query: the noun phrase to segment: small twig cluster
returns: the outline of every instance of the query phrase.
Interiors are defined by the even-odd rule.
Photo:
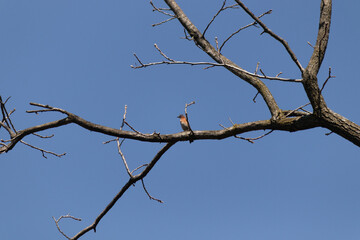
[[[0,128],[2,127],[7,132],[9,136],[8,140],[1,139],[0,142],[1,147],[0,148],[0,154],[6,152],[8,152],[13,146],[14,142],[19,142],[33,149],[37,150],[41,152],[43,157],[46,158],[48,157],[44,154],[50,154],[57,157],[61,157],[65,155],[67,153],[58,154],[54,152],[46,150],[42,148],[37,147],[24,141],[20,139],[16,139],[21,131],[17,131],[13,123],[12,124],[11,116],[15,111],[15,109],[9,112],[8,111],[6,107],[6,104],[10,98],[11,97],[7,98],[3,103],[3,101],[0,95],[0,105],[2,116],[2,120],[0,123]],[[55,135],[46,136],[43,136],[39,134],[31,133],[35,136],[43,139],[47,138],[51,138]]]
[[[151,6],[153,7],[153,11],[159,12],[160,13],[164,15],[169,17],[169,18],[165,20],[158,23],[152,24],[153,27],[158,26],[162,24],[170,21],[177,18],[176,17],[174,14],[172,14],[168,12],[172,10],[168,8],[159,8],[154,5],[152,1],[150,1]]]

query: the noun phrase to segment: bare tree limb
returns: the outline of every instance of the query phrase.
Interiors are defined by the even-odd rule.
[[[69,214],[63,216],[61,216],[57,219],[54,218],[56,217],[52,217],[55,222],[57,228],[60,233],[65,237],[70,240],[72,239],[66,235],[61,229],[59,225],[59,223],[61,220],[61,219],[65,218],[69,218],[77,221],[81,221],[82,219],[74,217]]]
[[[135,53],[134,55],[140,64],[140,66],[137,66],[131,65],[132,68],[136,69],[149,67],[157,65],[161,65],[165,64],[172,65],[170,64],[179,65],[189,65],[193,66],[200,65],[207,65],[213,67],[224,67],[236,70],[244,73],[250,76],[257,78],[265,79],[270,80],[274,80],[288,82],[301,82],[302,80],[303,79],[282,78],[278,77],[279,73],[276,77],[266,76],[265,74],[261,75],[258,75],[256,70],[255,74],[252,73],[240,68],[240,67],[225,64],[225,63],[202,62],[179,61],[172,59],[165,54],[158,46],[157,44],[154,44],[154,46],[159,52],[167,61],[155,62],[148,63],[144,64]],[[259,70],[263,73],[261,69]]]
[[[226,3],[227,0],[224,0],[222,5],[220,9],[218,11],[213,17],[208,24],[203,32],[203,35],[204,37],[206,32],[210,26],[214,21],[217,16],[223,11],[227,10],[228,9],[233,9],[237,7],[238,5],[239,4],[235,4],[230,6],[225,7]]]
[[[196,44],[206,53],[218,63],[224,64],[227,69],[236,75],[256,88],[260,93],[268,107],[270,112],[272,116],[272,120],[278,120],[281,116],[281,111],[270,91],[267,87],[259,78],[251,76],[243,71],[239,71],[240,67],[230,60],[221,54],[206,40],[202,34],[190,20],[175,1],[176,0],[164,0],[171,9],[175,14],[177,18],[182,25],[187,31],[190,35]]]
[[[252,18],[262,27],[264,32],[267,33],[282,44],[285,48],[288,53],[292,59],[298,67],[301,72],[305,71],[304,70],[304,69],[297,58],[295,54],[292,50],[287,42],[282,38],[277,35],[273,32],[257,17],[239,0],[235,0],[244,11]]]
[[[150,195],[145,186],[144,181],[142,178],[141,180],[143,188],[147,195],[150,199],[150,200],[154,200],[160,203],[164,203],[162,200],[155,198],[154,197]]]
[[[146,167],[141,173],[130,178],[128,181],[122,188],[119,192],[113,199],[105,208],[96,218],[94,222],[90,225],[82,230],[74,236],[71,240],[76,240],[88,232],[92,230],[96,233],[96,228],[98,224],[101,220],[115,204],[123,195],[129,188],[131,186],[138,181],[144,179],[150,171],[167,150],[168,150],[177,142],[169,142],[160,150]]]
[[[307,66],[306,69],[311,74],[316,76],[319,70],[325,55],[326,50],[328,43],[330,31],[331,18],[332,6],[332,0],[321,0],[320,13],[320,17],[318,33],[316,43],[314,47],[313,53]]]
[[[329,39],[331,18],[332,6],[332,0],[321,0],[319,26],[316,44],[315,44],[313,52],[307,67],[303,73],[303,85],[309,99],[316,115],[320,116],[324,111],[324,109],[327,109],[327,106],[319,88],[318,83],[317,75],[324,57]]]
[[[232,33],[222,44],[219,49],[220,53],[222,49],[225,45],[230,39],[241,31],[252,26],[256,26],[257,22],[255,20],[254,22],[247,25],[238,29],[238,30]],[[259,19],[265,15],[267,14],[271,14],[272,12],[272,10],[270,10],[262,14],[258,17]]]
[[[47,159],[46,155],[45,154],[45,153],[53,155],[57,157],[61,157],[67,154],[65,153],[59,154],[53,153],[55,152],[45,150],[41,148],[39,148],[30,144],[25,142],[26,141],[20,140],[20,142],[27,146],[28,146],[34,149],[39,150],[42,154],[43,157]]]

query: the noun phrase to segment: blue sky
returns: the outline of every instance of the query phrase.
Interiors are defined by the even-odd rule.
[[[140,132],[176,133],[181,130],[176,116],[184,111],[185,102],[197,101],[188,110],[192,128],[196,130],[222,129],[219,124],[230,126],[229,116],[236,124],[269,118],[269,113],[260,97],[255,105],[252,100],[257,91],[222,68],[203,69],[195,66],[160,66],[136,70],[129,67],[137,61],[132,57],[134,52],[145,62],[162,60],[153,47],[154,42],[172,59],[194,61],[210,61],[209,57],[190,42],[183,40],[183,30],[178,22],[173,21],[154,28],[150,25],[165,20],[163,16],[153,12],[148,1],[42,0],[0,0],[0,64],[1,94],[3,98],[12,96],[7,108],[17,108],[12,119],[18,130],[64,117],[54,113],[31,115],[24,112],[33,108],[27,103],[36,102],[65,109],[93,122],[116,128],[120,127],[124,106],[128,105],[127,121]],[[326,137],[327,129],[314,129],[296,133],[275,132],[253,144],[234,138],[217,141],[202,141],[178,143],[167,152],[145,180],[149,192],[166,203],[162,204],[149,200],[140,184],[132,187],[98,225],[96,234],[90,232],[83,239],[115,239],[132,237],[154,239],[249,239],[254,240],[311,239],[360,239],[360,164],[358,147],[334,134]],[[0,234],[3,239],[62,239],[52,219],[69,213],[84,220],[82,222],[62,221],[62,229],[71,236],[90,224],[127,181],[127,175],[114,143],[105,145],[101,143],[112,138],[85,131],[75,124],[47,131],[42,134],[55,134],[55,138],[44,140],[29,136],[25,141],[48,150],[68,154],[60,159],[52,156],[45,160],[39,152],[19,144],[10,152],[0,156]],[[360,3],[356,1],[339,2],[335,0],[329,46],[319,77],[321,83],[326,79],[329,65],[336,78],[330,80],[323,93],[329,107],[355,122],[360,124],[360,113],[357,108],[359,83],[356,68],[359,61],[359,45],[360,29],[355,27]],[[258,15],[272,8],[273,12],[262,19],[275,32],[286,39],[305,67],[313,49],[306,42],[315,43],[320,1],[308,0],[301,1],[258,0],[243,2]],[[265,74],[275,75],[282,70],[284,77],[300,78],[300,73],[280,44],[254,27],[243,31],[224,48],[223,54],[247,70],[254,71],[258,61]],[[239,9],[223,13],[206,33],[209,41],[214,42],[214,36],[221,41],[238,28],[251,22],[250,18]],[[308,102],[300,84],[267,82],[281,108],[293,109]],[[177,2],[199,29],[203,29],[221,4],[221,1],[182,1]],[[161,146],[157,143],[143,143],[127,140],[122,147],[131,169],[151,160]],[[243,136],[256,137],[264,132],[254,132]],[[153,1],[157,6],[165,6],[162,1]],[[6,139],[7,135],[1,131],[1,138]]]

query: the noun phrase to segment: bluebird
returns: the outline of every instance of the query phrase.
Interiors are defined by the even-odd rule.
[[[181,116],[180,114],[177,118],[181,119],[180,120],[180,124],[183,130],[185,131],[189,131],[190,129],[189,124],[185,116],[181,114]]]

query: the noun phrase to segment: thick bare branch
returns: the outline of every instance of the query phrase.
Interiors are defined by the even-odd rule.
[[[256,88],[260,93],[264,99],[270,111],[273,121],[279,118],[281,114],[281,111],[271,93],[264,83],[258,78],[252,76],[248,74],[243,71],[239,71],[239,69],[242,69],[229,59],[221,54],[204,38],[202,34],[190,20],[174,0],[164,0],[166,3],[176,15],[178,20],[187,31],[198,46],[212,58],[218,63],[224,64],[227,69]]]
[[[317,39],[316,43],[314,47],[313,53],[307,66],[306,69],[312,75],[316,76],[320,68],[322,62],[324,58],[329,39],[331,19],[332,5],[332,0],[321,0],[320,13],[319,27],[318,32]]]
[[[327,106],[319,88],[318,83],[317,75],[324,57],[326,50],[328,42],[330,30],[331,17],[332,7],[332,0],[322,0],[320,8],[320,16],[318,34],[316,43],[314,47],[313,53],[308,64],[308,65],[303,73],[303,84],[304,88],[314,110],[314,114],[321,117],[321,115],[327,107]]]
[[[196,140],[213,139],[222,139],[234,136],[246,132],[263,129],[275,130],[294,131],[302,130],[320,126],[320,123],[314,118],[310,116],[306,117],[301,117],[289,119],[282,119],[275,122],[268,120],[264,120],[240,124],[236,124],[229,128],[220,130],[200,131],[194,131],[190,137],[188,133],[183,132],[172,134],[166,134],[162,135],[158,133],[145,134],[117,129],[93,123],[86,120],[76,115],[62,109],[52,107],[48,105],[44,105],[35,103],[31,104],[35,106],[44,106],[48,109],[68,115],[66,118],[51,122],[32,127],[19,131],[10,139],[6,145],[2,144],[0,148],[0,154],[10,150],[21,140],[25,137],[31,134],[45,130],[58,127],[72,123],[76,124],[85,129],[96,132],[101,133],[105,135],[142,141],[147,142],[170,142]],[[360,139],[359,142],[354,142],[354,144],[360,145]]]

